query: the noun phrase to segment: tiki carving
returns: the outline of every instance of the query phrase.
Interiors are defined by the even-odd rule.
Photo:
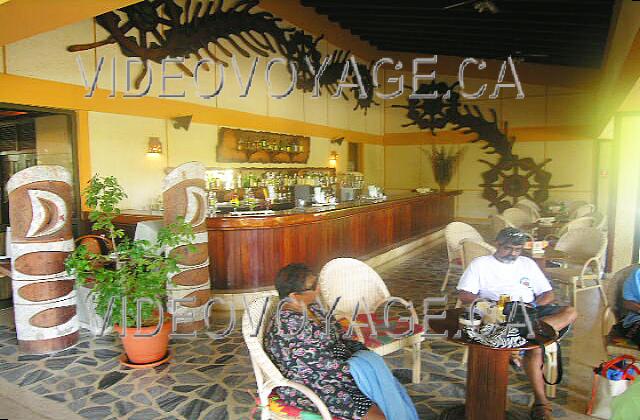
[[[15,320],[19,347],[23,352],[39,354],[60,351],[77,343],[79,326],[76,314],[76,293],[74,287],[75,280],[66,273],[64,263],[67,256],[75,248],[71,228],[72,176],[65,168],[58,166],[35,166],[16,173],[7,183],[10,207],[10,220],[12,231],[12,282]]]
[[[206,184],[205,167],[201,163],[191,162],[177,167],[166,176],[163,182],[164,222],[166,226],[176,221],[178,217],[183,217],[186,223],[192,224],[195,237],[191,251],[186,245],[178,246],[168,251],[173,256],[178,258],[180,271],[171,275],[168,286],[169,310],[174,316],[178,316],[181,320],[178,326],[178,332],[185,333],[200,330],[204,327],[205,306],[210,296],[210,286],[208,244],[208,236],[205,223],[207,210],[206,203]],[[191,302],[175,301],[175,312],[173,311],[175,299],[191,299]]]

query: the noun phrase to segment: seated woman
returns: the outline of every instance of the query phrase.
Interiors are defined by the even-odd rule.
[[[317,394],[334,417],[349,419],[362,419],[373,420],[394,418],[389,415],[385,416],[382,409],[361,392],[352,374],[349,360],[355,353],[367,349],[361,343],[342,338],[340,325],[332,317],[327,324],[327,315],[318,303],[318,282],[316,277],[305,264],[291,264],[281,269],[276,278],[275,285],[281,299],[290,298],[282,307],[279,318],[274,319],[267,332],[264,343],[266,352],[286,378],[304,384]],[[290,388],[277,388],[276,391],[285,404],[304,409],[313,410],[314,404],[297,391]],[[382,402],[387,410],[393,403],[398,408],[398,401],[402,401],[403,407],[396,411],[402,413],[404,409],[415,414],[415,409],[403,388],[399,393],[405,392],[401,399],[396,399],[392,404],[388,400]],[[382,364],[384,372],[368,373],[371,375],[392,378],[390,371]],[[397,387],[402,388],[398,382]]]
[[[623,309],[627,311],[627,313],[623,320],[618,324],[621,334],[640,346],[640,269],[636,269],[625,281],[623,291]]]

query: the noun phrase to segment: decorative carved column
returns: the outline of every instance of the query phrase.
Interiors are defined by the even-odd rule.
[[[16,173],[7,183],[12,241],[12,281],[15,321],[19,346],[22,352],[38,354],[60,351],[77,343],[79,326],[76,311],[76,293],[74,287],[75,279],[67,275],[64,266],[65,259],[74,248],[71,226],[71,206],[73,199],[71,174],[62,166],[35,166]]]
[[[186,223],[192,224],[195,233],[194,250],[189,251],[187,246],[181,245],[170,250],[171,255],[179,258],[179,264],[180,272],[171,275],[168,293],[169,297],[169,312],[182,319],[178,325],[178,332],[187,333],[204,329],[205,306],[210,296],[210,287],[208,245],[208,236],[206,228],[206,178],[204,165],[197,162],[188,162],[176,168],[166,176],[163,183],[164,223],[167,225],[175,222],[178,217],[183,217]],[[173,310],[172,299],[193,298],[194,302],[177,303],[175,314]]]

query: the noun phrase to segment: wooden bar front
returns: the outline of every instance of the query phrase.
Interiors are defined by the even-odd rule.
[[[207,219],[213,285],[214,289],[253,290],[273,286],[275,275],[284,266],[293,262],[303,262],[317,271],[327,262],[336,257],[348,257],[361,258],[385,251],[408,239],[440,229],[452,220],[454,212],[454,192],[445,194],[415,195],[393,198],[383,202],[363,205],[340,205],[334,210],[299,213],[288,211],[284,214],[258,218],[216,217]]]
[[[247,292],[272,288],[276,273],[284,266],[293,262],[305,263],[317,271],[327,262],[336,257],[348,257],[359,258],[370,257],[396,247],[403,242],[439,230],[452,221],[454,213],[454,198],[460,192],[448,192],[423,195],[414,194],[392,197],[380,202],[343,203],[324,211],[317,208],[307,208],[303,211],[292,210],[278,211],[274,215],[257,217],[231,217],[223,215],[208,218],[206,222],[209,239],[210,270],[214,289],[232,292]],[[126,225],[133,225],[138,221],[158,218],[138,213],[122,214],[116,221]]]

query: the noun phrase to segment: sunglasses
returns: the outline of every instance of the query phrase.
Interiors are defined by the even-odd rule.
[[[513,231],[511,232],[507,232],[504,236],[508,237],[506,238],[521,239],[525,239],[528,237],[523,232],[517,231]]]
[[[498,244],[502,244],[506,243],[511,242],[518,245],[522,245],[528,238],[526,234],[518,230],[511,230],[513,231],[502,232],[499,234],[497,240]]]

